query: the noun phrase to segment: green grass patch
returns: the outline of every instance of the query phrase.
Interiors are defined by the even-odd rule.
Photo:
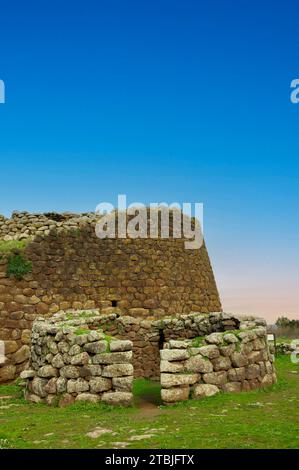
[[[67,408],[53,408],[43,404],[26,403],[18,394],[20,389],[14,385],[0,386],[0,444],[4,448],[47,448],[51,449],[68,448],[95,448],[112,449],[118,447],[118,442],[124,442],[127,449],[146,449],[243,448],[290,449],[299,447],[299,364],[292,364],[289,356],[278,356],[275,362],[278,376],[278,383],[269,388],[234,394],[221,394],[201,400],[191,400],[172,406],[154,406],[160,404],[160,383],[138,378],[134,383],[135,406],[129,409],[109,407],[101,404],[77,403]],[[86,435],[97,427],[104,428],[112,431],[94,439]],[[1,396],[13,395],[12,399],[1,399]]]
[[[2,254],[9,253],[15,250],[19,250],[21,251],[25,249],[25,248],[31,240],[32,239],[26,238],[28,239],[20,240],[14,240],[6,241],[0,240],[0,254]]]

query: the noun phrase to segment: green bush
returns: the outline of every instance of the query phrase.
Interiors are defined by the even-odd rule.
[[[23,256],[19,254],[15,255],[12,255],[9,257],[7,266],[6,275],[9,277],[14,276],[19,280],[21,280],[27,273],[31,272],[32,268],[32,263],[23,258]]]

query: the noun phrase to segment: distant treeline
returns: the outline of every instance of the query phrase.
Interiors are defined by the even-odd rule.
[[[284,316],[282,316],[277,319],[276,324],[277,327],[288,328],[299,328],[299,319],[297,320],[291,320]]]

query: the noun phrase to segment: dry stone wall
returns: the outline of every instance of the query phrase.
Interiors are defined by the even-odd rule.
[[[93,330],[86,328],[86,319],[78,314],[74,320],[65,324],[64,320],[59,316],[51,320],[40,319],[33,324],[29,368],[21,373],[25,388],[25,398],[29,401],[38,403],[43,402],[50,405],[57,404],[61,406],[69,405],[76,401],[102,402],[106,404],[128,406],[132,404],[132,397],[133,367],[131,363],[132,359],[132,342],[128,340],[118,340],[104,334],[102,330]]]
[[[63,213],[31,214],[22,212],[13,214],[12,219],[0,218],[0,240],[10,241],[27,239],[28,243],[21,251],[22,257],[32,263],[32,270],[21,279],[7,275],[9,260],[21,252],[13,247],[9,253],[0,253],[0,341],[4,341],[7,360],[5,364],[0,365],[0,382],[12,381],[25,366],[29,356],[30,332],[34,320],[41,315],[48,317],[62,310],[75,309],[99,309],[103,315],[111,313],[149,320],[182,313],[198,312],[207,313],[222,310],[211,265],[205,245],[198,250],[185,250],[184,239],[98,239],[95,234],[95,213],[77,214]],[[152,340],[147,346],[147,356],[153,353],[152,343],[156,341],[154,334]],[[143,337],[139,339],[142,348]]]
[[[161,396],[164,404],[171,404],[191,398],[198,399],[217,394],[221,391],[229,393],[253,390],[257,388],[269,386],[276,382],[276,376],[273,361],[274,357],[269,350],[265,327],[257,326],[249,329],[245,322],[240,330],[213,333],[195,340],[169,340],[161,351]]]
[[[103,315],[98,311],[69,311],[56,314],[50,319],[39,318],[33,324],[29,362],[26,370],[21,373],[25,388],[25,397],[30,401],[64,406],[79,400],[129,406],[132,402],[132,386],[133,376],[151,377],[161,381],[161,395],[164,404],[171,404],[191,398],[200,399],[221,392],[240,392],[268,386],[276,382],[276,376],[273,361],[274,357],[269,350],[264,320],[251,317],[238,317],[220,312],[208,316],[195,313],[150,321],[115,314]]]

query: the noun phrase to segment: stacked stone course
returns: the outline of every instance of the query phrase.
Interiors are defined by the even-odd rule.
[[[100,330],[89,329],[85,317],[79,314],[66,324],[60,316],[50,320],[40,319],[35,322],[32,331],[31,350],[29,368],[21,373],[21,377],[25,382],[25,399],[34,402],[43,402],[50,405],[57,404],[61,406],[69,405],[76,401],[102,402],[107,404],[128,406],[132,404],[132,397],[133,367],[131,363],[132,359],[132,342],[128,340],[123,341],[109,337]]]
[[[240,324],[240,329],[235,331],[219,332],[212,333],[202,338],[202,346],[191,340],[171,340],[165,343],[164,348],[161,352],[161,361],[160,365],[161,373],[162,399],[165,404],[171,404],[191,398],[198,399],[217,394],[221,391],[229,393],[252,390],[256,388],[269,386],[276,382],[276,376],[273,364],[274,356],[270,353],[265,327],[260,325],[261,322],[245,321]]]
[[[98,309],[104,315],[111,313],[147,320],[157,319],[180,313],[200,312],[204,314],[222,310],[211,265],[205,244],[198,250],[185,250],[185,239],[164,239],[98,239],[95,233],[96,213],[79,214],[63,213],[30,214],[26,212],[14,213],[10,220],[0,216],[0,240],[29,240],[21,255],[32,263],[32,271],[19,280],[6,274],[9,257],[18,251],[6,254],[1,252],[0,261],[0,340],[4,341],[7,360],[5,364],[0,364],[0,383],[12,380],[23,370],[29,357],[30,333],[33,322],[40,315],[48,317],[62,310],[75,309]],[[150,376],[157,374],[156,361],[157,332],[145,346],[142,334],[136,343],[136,356],[138,352],[138,341],[140,345],[140,359],[145,354]],[[148,331],[148,325],[140,327],[132,324],[128,326],[133,337],[135,329]],[[137,376],[145,368],[142,364],[135,367]],[[152,354],[153,360],[150,366],[149,359]]]

